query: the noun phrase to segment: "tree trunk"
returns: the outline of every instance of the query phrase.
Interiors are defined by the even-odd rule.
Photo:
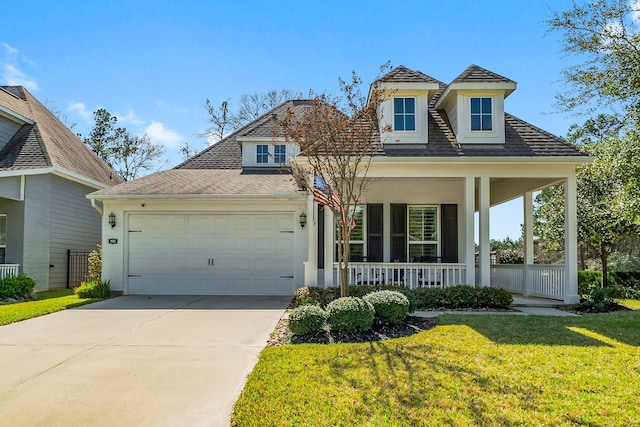
[[[600,255],[602,266],[602,286],[603,288],[608,286],[608,268],[607,264],[608,260],[608,253],[604,244],[601,247]]]

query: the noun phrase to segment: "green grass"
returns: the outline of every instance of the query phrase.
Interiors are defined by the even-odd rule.
[[[305,425],[323,426],[344,425],[395,426],[418,425],[506,425],[639,425],[640,419],[640,311],[621,311],[614,313],[568,317],[444,315],[436,328],[402,339],[360,344],[312,345],[292,345],[265,348],[234,409],[233,422],[235,426]]]
[[[43,291],[36,294],[38,299],[33,301],[20,302],[0,305],[0,326],[32,318],[75,307],[91,303],[101,299],[78,298],[73,292],[73,290],[65,289],[57,289],[55,290]]]
[[[631,310],[640,310],[640,300],[626,299],[622,299],[620,300],[616,300],[617,303]]]

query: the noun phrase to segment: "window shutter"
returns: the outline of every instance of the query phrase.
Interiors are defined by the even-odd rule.
[[[407,214],[407,204],[390,204],[391,218],[391,261],[407,262],[407,228],[406,224]]]
[[[442,262],[449,263],[458,263],[458,219],[457,204],[441,204],[441,254]]]
[[[367,261],[372,262],[382,262],[383,258],[383,204],[367,204]]]

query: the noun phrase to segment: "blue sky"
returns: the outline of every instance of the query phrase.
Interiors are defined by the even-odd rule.
[[[242,94],[287,88],[291,89],[338,92],[337,77],[348,78],[354,69],[368,85],[385,62],[418,70],[448,83],[472,63],[515,80],[519,87],[505,102],[506,111],[562,137],[571,124],[584,119],[554,112],[554,94],[563,90],[560,71],[573,61],[561,55],[558,35],[547,33],[543,22],[552,9],[567,10],[571,0],[555,0],[550,7],[545,1],[387,1],[257,2],[175,1],[46,2],[22,0],[19,13],[14,14],[0,27],[0,84],[23,85],[42,102],[54,105],[77,124],[73,131],[87,135],[92,126],[92,112],[101,107],[118,116],[120,125],[135,133],[147,132],[154,142],[164,145],[169,168],[183,160],[177,149],[185,142],[202,150],[207,140],[199,136],[206,127],[205,97],[217,104],[230,98],[232,108]],[[491,210],[491,238],[519,237],[522,218],[522,201],[515,201]]]

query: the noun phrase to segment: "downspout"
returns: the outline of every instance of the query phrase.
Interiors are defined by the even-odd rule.
[[[20,180],[20,201],[24,201],[25,197],[26,179],[25,175],[21,175]]]
[[[96,200],[92,198],[91,200],[91,204],[94,209],[102,216],[103,216],[103,208],[99,206],[96,204]]]

